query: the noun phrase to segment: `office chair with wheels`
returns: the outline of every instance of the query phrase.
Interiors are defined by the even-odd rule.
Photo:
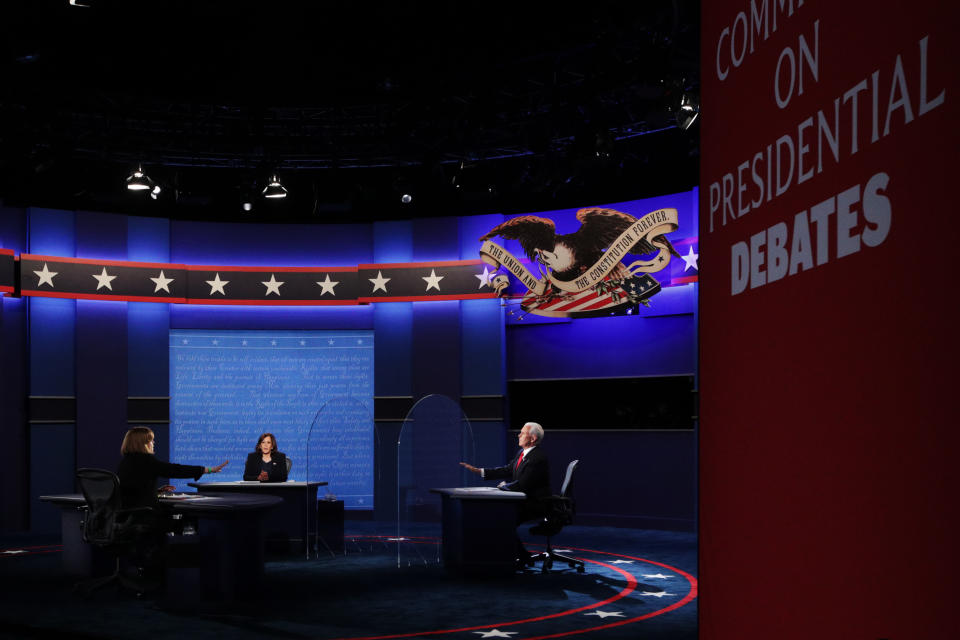
[[[75,589],[84,595],[89,595],[96,590],[113,582],[141,593],[152,585],[134,580],[121,573],[121,557],[135,553],[137,540],[152,530],[150,525],[138,519],[136,515],[146,516],[154,510],[149,507],[122,509],[119,480],[114,473],[102,469],[82,468],[77,470],[77,480],[86,501],[86,514],[83,521],[83,540],[115,555],[116,563],[114,574],[81,582],[75,585]]]
[[[292,460],[289,456],[285,458],[286,462],[286,470],[288,477],[290,471],[292,467]]]
[[[547,536],[546,550],[530,557],[528,563],[542,562],[542,573],[548,573],[555,561],[566,562],[570,568],[576,568],[577,572],[582,574],[585,570],[583,561],[556,552],[551,545],[551,537],[560,532],[564,526],[572,523],[575,510],[575,502],[572,496],[572,482],[574,472],[579,464],[579,460],[573,460],[568,464],[560,494],[540,499],[545,511],[544,519],[529,530],[532,535]]]

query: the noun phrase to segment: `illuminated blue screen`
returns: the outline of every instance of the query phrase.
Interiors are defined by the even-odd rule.
[[[372,417],[374,368],[374,344],[372,330],[327,331],[294,331],[170,330],[170,460],[177,463],[211,466],[228,459],[231,463],[218,476],[206,476],[203,481],[241,480],[247,455],[254,451],[260,433],[271,432],[276,436],[278,448],[294,461],[289,480],[307,480],[326,480],[329,492],[344,500],[346,509],[373,509],[373,474],[374,438]],[[351,397],[355,413],[324,414],[322,439],[311,427],[318,412],[330,399]],[[179,480],[176,488],[183,491],[190,480]]]

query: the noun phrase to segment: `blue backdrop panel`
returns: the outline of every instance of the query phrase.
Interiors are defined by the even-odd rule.
[[[374,224],[374,240],[373,263],[383,264],[390,263],[404,263],[413,261],[413,238],[412,224],[408,221],[396,221],[392,222],[379,222]]]
[[[373,304],[377,341],[375,391],[376,396],[412,396],[411,366],[412,360],[412,346],[410,337],[413,325],[412,303],[408,302]]]
[[[28,253],[67,257],[75,257],[75,212],[51,209],[29,208],[27,212],[28,226]]]
[[[345,225],[242,224],[225,225],[221,223],[189,221],[173,221],[171,225],[171,262],[190,264],[261,266],[351,266],[371,261],[372,226],[363,224]]]
[[[629,316],[576,320],[560,324],[544,324],[526,327],[515,325],[507,332],[508,379],[532,379],[577,378],[689,374],[696,370],[696,318],[691,314],[680,315],[645,318]]]
[[[214,465],[227,458],[232,462],[216,480],[241,480],[246,455],[254,450],[259,433],[271,432],[276,436],[280,450],[295,460],[290,479],[304,480],[307,435],[316,413],[330,397],[349,395],[372,407],[374,348],[373,331],[262,331],[170,330],[171,459],[182,464]],[[373,508],[373,436],[370,424],[344,423],[344,445],[367,451],[365,464],[348,466],[350,477],[324,477],[342,493],[352,497],[350,507]],[[179,489],[189,481],[179,481]]]
[[[460,302],[462,391],[463,395],[504,395],[504,358],[505,343],[503,317],[503,310],[499,299],[490,300],[465,300]]]
[[[29,302],[30,396],[74,396],[74,358],[76,301],[68,299],[40,298],[31,298]]]
[[[168,347],[168,332],[170,321],[169,305],[165,304],[128,302],[127,307],[127,350],[128,394],[132,397],[162,397],[168,395],[168,384],[169,380],[167,351]]]
[[[77,300],[76,355],[77,466],[114,469],[119,459],[119,447],[127,427],[127,326],[126,303],[122,302],[90,300]]]
[[[441,394],[457,401],[461,393],[460,376],[460,301],[413,302],[413,322],[412,343],[413,369],[412,373],[413,393],[415,399],[432,394]]]
[[[353,330],[373,328],[373,305],[309,307],[289,306],[270,307],[249,305],[194,305],[174,304],[170,306],[170,329],[292,330],[349,329]]]

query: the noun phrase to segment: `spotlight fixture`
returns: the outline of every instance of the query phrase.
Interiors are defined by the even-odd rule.
[[[150,195],[151,199],[156,200],[158,199],[159,195],[161,192],[161,187],[158,185],[154,185],[152,189],[151,190]]]
[[[242,204],[242,209],[246,212],[248,212],[252,210],[253,206],[251,202],[249,201],[244,201]]]
[[[684,93],[681,98],[680,106],[676,116],[677,122],[681,130],[686,130],[690,128],[699,115],[699,104],[696,98],[689,93]]]
[[[401,197],[401,201],[403,204],[407,204],[411,203],[413,199],[412,195],[408,193],[404,193]]]
[[[132,172],[126,179],[127,189],[133,191],[143,191],[152,189],[152,182],[149,177],[144,174],[142,170],[142,166],[138,165],[137,169]]]
[[[267,186],[263,189],[262,193],[265,198],[278,199],[286,198],[288,192],[279,181],[278,177],[275,173],[270,179]]]

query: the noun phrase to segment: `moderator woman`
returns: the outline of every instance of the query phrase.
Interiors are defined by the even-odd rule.
[[[122,458],[118,466],[117,474],[120,485],[122,507],[129,508],[145,506],[156,507],[158,503],[158,492],[174,490],[172,486],[157,487],[157,478],[191,478],[198,479],[206,473],[219,473],[230,461],[226,461],[215,467],[176,464],[157,459],[155,455],[155,433],[147,427],[140,426],[129,429],[125,435],[121,447]]]

